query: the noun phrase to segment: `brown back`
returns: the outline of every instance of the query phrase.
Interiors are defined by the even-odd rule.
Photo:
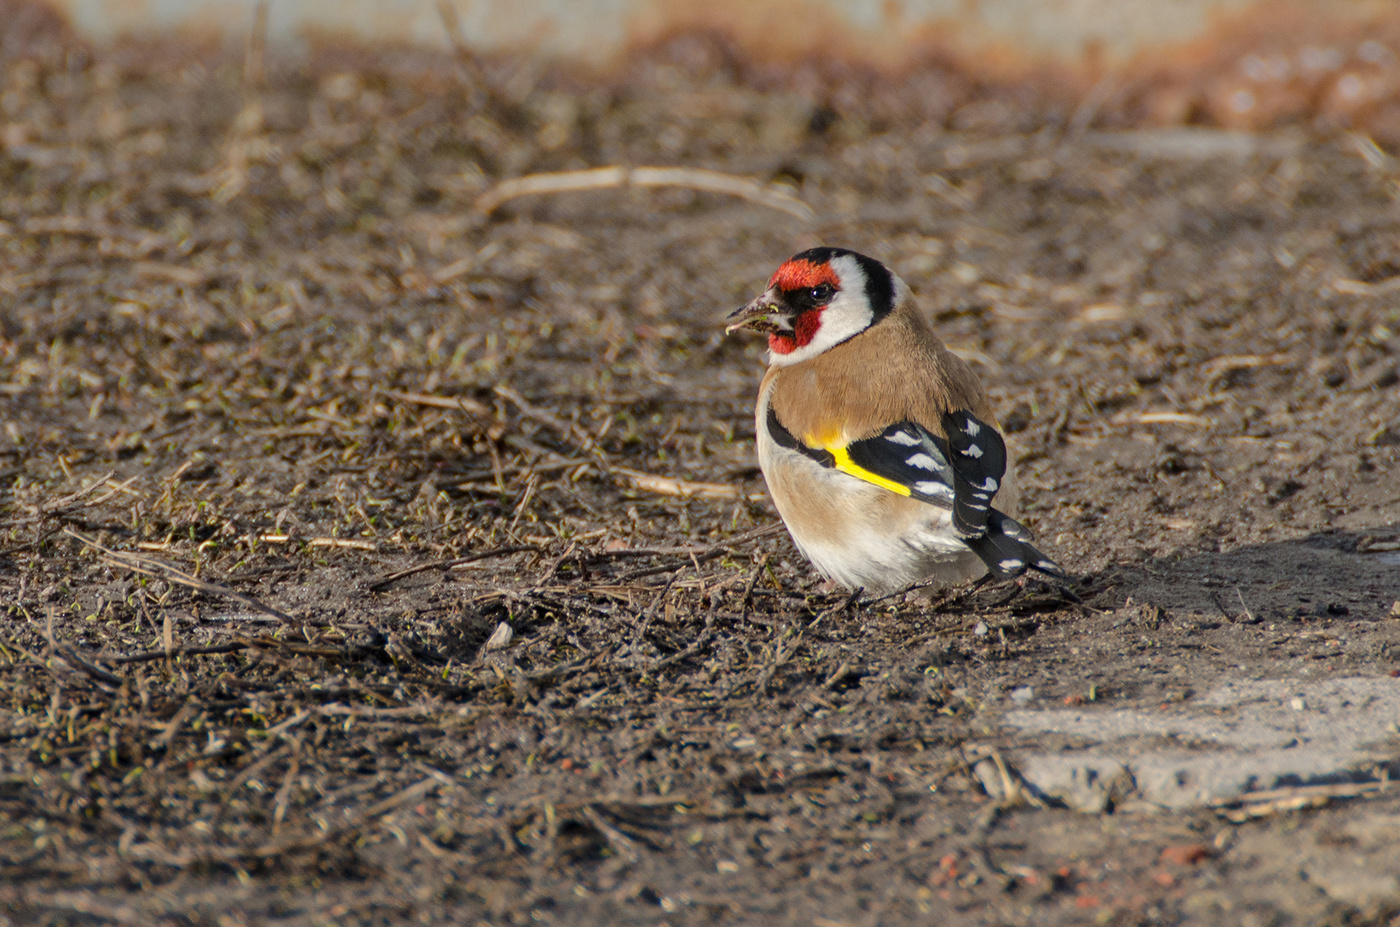
[[[941,422],[944,411],[966,407],[984,421],[998,427],[984,389],[969,367],[939,342],[906,292],[893,312],[879,323],[859,335],[811,359],[789,367],[770,367],[759,393],[773,381],[771,401],[781,423],[810,446],[841,444],[874,436],[894,422],[914,421],[936,436],[945,437]]]

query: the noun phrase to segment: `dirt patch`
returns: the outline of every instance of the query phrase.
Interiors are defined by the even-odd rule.
[[[1033,803],[1014,771],[1028,734],[1001,723],[1005,712],[1070,705],[1087,712],[1175,710],[1235,680],[1391,679],[1400,635],[1400,523],[1396,175],[1345,139],[1064,129],[1055,115],[1026,108],[1005,126],[865,119],[737,80],[734,70],[679,67],[661,51],[628,80],[600,90],[504,60],[467,74],[449,60],[324,52],[299,65],[272,63],[260,92],[224,57],[127,46],[83,55],[60,44],[6,64],[0,166],[0,590],[7,622],[0,666],[0,919],[20,923],[905,923],[1385,923],[1400,901],[1384,870],[1400,805],[1389,791],[1230,815],[1204,806],[1160,814],[1084,813]],[[824,241],[888,260],[913,286],[940,332],[987,380],[1017,459],[1031,524],[1083,603],[1036,583],[873,604],[825,594],[775,523],[754,464],[751,403],[762,365],[758,344],[722,337],[719,322],[794,251]],[[812,222],[741,199],[681,189],[604,191],[514,200],[488,219],[471,206],[499,178],[609,164],[691,164],[784,184],[817,212]],[[1355,785],[1395,771],[1396,744],[1382,742],[1371,766],[1336,771]],[[1050,731],[1030,748],[1083,746]]]

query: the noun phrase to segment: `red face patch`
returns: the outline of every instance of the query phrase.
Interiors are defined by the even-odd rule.
[[[781,265],[770,280],[768,286],[783,291],[815,287],[823,282],[839,288],[839,278],[828,262],[818,264],[807,260],[791,260]]]
[[[792,260],[782,264],[770,279],[768,286],[781,292],[809,289],[826,283],[834,288],[839,288],[839,277],[828,262],[817,263],[806,260]],[[771,333],[768,338],[770,350],[778,354],[787,354],[810,343],[821,326],[821,308],[801,312],[794,320],[794,331]]]
[[[795,319],[793,331],[772,333],[768,336],[769,349],[778,354],[787,354],[810,343],[821,326],[821,310],[812,310],[801,314]]]

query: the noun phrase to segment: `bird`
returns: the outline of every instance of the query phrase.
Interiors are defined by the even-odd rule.
[[[768,367],[759,387],[755,413],[757,456],[769,493],[796,546],[826,579],[854,591],[883,595],[920,585],[946,587],[981,578],[1012,578],[1033,571],[1061,580],[1067,574],[1033,544],[1032,532],[1012,517],[1017,496],[1005,444],[985,390],[974,372],[939,340],[919,310],[911,288],[881,261],[842,247],[816,247],[797,254],[779,266],[762,294],[726,317],[725,335],[744,330],[768,336]]]

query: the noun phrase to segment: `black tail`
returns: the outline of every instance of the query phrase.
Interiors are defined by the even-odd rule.
[[[986,533],[980,537],[962,540],[987,566],[990,574],[997,578],[1011,578],[1033,570],[1057,579],[1068,578],[1062,568],[1032,545],[1033,538],[1029,530],[1013,519],[994,509],[989,514]]]

